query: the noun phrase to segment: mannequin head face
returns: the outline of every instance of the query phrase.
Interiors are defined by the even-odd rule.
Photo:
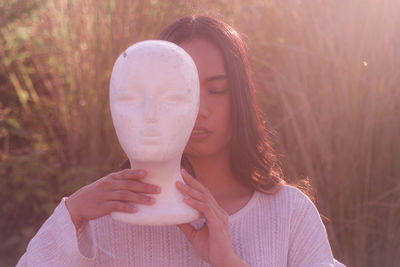
[[[151,40],[137,43],[129,47],[115,62],[110,81],[110,104],[112,117],[119,141],[121,145],[131,162],[156,162],[174,159],[180,160],[182,154],[196,120],[199,104],[199,84],[197,70],[195,64],[189,55],[181,48],[174,44],[164,41],[155,41]]]

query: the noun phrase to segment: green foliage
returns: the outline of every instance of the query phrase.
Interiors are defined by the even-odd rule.
[[[108,106],[108,84],[113,62],[122,51],[133,42],[156,37],[160,30],[175,19],[196,10],[204,13],[217,14],[246,34],[259,99],[269,128],[277,133],[278,141],[275,145],[282,156],[282,164],[288,180],[296,181],[297,177],[308,176],[317,192],[319,209],[326,218],[326,225],[335,256],[349,266],[395,266],[399,260],[400,250],[398,245],[400,216],[397,211],[400,205],[400,166],[397,162],[400,157],[400,124],[398,119],[400,98],[398,67],[400,63],[399,1],[380,3],[373,0],[325,1],[281,1],[275,0],[219,1],[156,1],[152,0],[136,1],[119,0],[99,1],[14,0],[0,2],[0,204],[0,241],[0,264],[13,265],[23,252],[29,241],[63,196],[67,196],[83,185],[117,168],[123,157],[114,132]]]
[[[0,258],[5,259],[9,258],[11,253],[14,257],[22,255],[29,241],[36,232],[41,224],[48,218],[62,197],[70,194],[89,180],[86,179],[97,172],[93,170],[80,168],[63,170],[62,166],[56,162],[52,162],[51,159],[56,157],[44,152],[33,152],[22,155],[5,157],[0,164],[0,188],[2,188],[0,196],[1,208],[2,216],[0,220],[0,238],[5,241],[0,244]]]

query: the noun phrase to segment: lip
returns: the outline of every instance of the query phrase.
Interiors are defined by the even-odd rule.
[[[213,133],[206,128],[202,127],[194,127],[194,128],[191,134],[190,138],[191,140],[195,140],[199,141],[206,138],[212,134]]]
[[[209,133],[211,133],[211,131],[204,127],[199,126],[195,126],[193,129],[193,131],[203,131]]]
[[[140,140],[139,142],[143,144],[159,144],[161,141],[162,140],[160,136],[145,136],[141,135],[139,140]]]
[[[145,129],[140,131],[140,135],[145,138],[152,138],[159,137],[160,135],[160,134],[157,130],[151,129]]]

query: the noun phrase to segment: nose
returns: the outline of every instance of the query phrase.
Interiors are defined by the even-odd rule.
[[[204,90],[200,89],[200,97],[199,110],[198,117],[202,117],[205,118],[209,116],[209,111],[207,97],[207,92],[204,92]]]
[[[144,121],[147,123],[154,123],[158,121],[158,106],[156,102],[157,101],[147,101],[147,102],[144,108]]]

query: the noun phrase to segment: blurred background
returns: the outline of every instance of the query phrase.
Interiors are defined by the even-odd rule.
[[[156,0],[0,0],[0,266],[13,266],[24,252],[29,241],[63,196],[67,196],[82,186],[118,168],[123,156],[114,132],[108,105],[108,86],[113,63],[119,54],[133,42],[155,38],[161,29],[179,17],[194,12],[216,15],[236,27],[245,36],[258,90],[258,99],[264,113],[268,128],[275,133],[274,145],[280,154],[283,169],[288,181],[295,182],[309,179],[314,188],[317,205],[324,220],[335,257],[348,266],[399,266],[400,256],[400,1],[396,0],[214,0],[210,1]]]

